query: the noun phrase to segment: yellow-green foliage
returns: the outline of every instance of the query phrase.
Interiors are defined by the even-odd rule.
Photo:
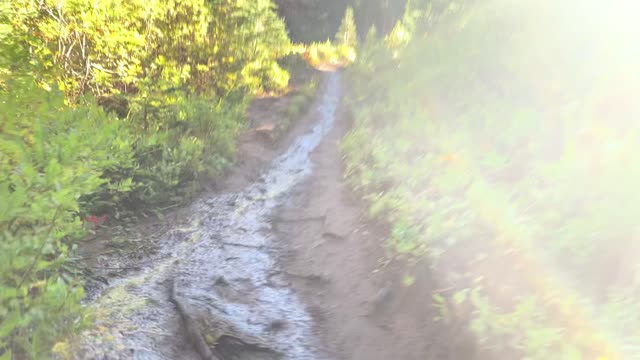
[[[102,177],[106,169],[130,166],[133,161],[127,130],[114,118],[95,105],[87,106],[80,109],[70,109],[65,106],[63,93],[42,91],[34,85],[17,89],[13,87],[12,93],[0,93],[0,175],[0,277],[0,350],[14,353],[14,358],[42,358],[47,351],[52,338],[66,336],[81,324],[79,301],[83,295],[81,284],[60,272],[73,247],[72,239],[82,234],[83,228],[80,217],[81,197],[98,192],[105,186],[117,185]]]
[[[346,45],[335,45],[328,41],[321,43],[313,43],[308,46],[304,55],[306,60],[313,66],[320,69],[333,69],[346,66],[352,63],[356,58],[356,53],[354,48]]]
[[[109,0],[94,2],[86,0],[54,1],[17,0],[6,6],[11,18],[12,35],[20,44],[28,47],[32,55],[31,66],[45,80],[58,79],[70,100],[74,101],[87,90],[97,95],[108,95],[116,93],[146,92],[179,87],[201,94],[222,94],[240,88],[248,88],[252,91],[258,91],[281,88],[287,84],[275,60],[288,51],[289,43],[283,23],[275,14],[273,4],[268,0],[256,0],[240,2],[225,0],[206,1],[202,0],[153,1],[139,0]]]
[[[357,36],[357,31],[355,21],[353,8],[349,6],[346,10],[341,24],[335,37],[335,42],[338,44],[343,45],[354,48],[357,46],[358,42]]]
[[[487,348],[523,352],[528,359],[569,358],[573,359],[618,358],[622,350],[640,344],[640,333],[624,319],[638,319],[639,288],[635,278],[634,252],[640,196],[636,188],[640,178],[640,166],[633,158],[640,148],[639,108],[634,98],[640,88],[639,52],[630,50],[634,41],[625,28],[634,21],[619,15],[625,12],[617,7],[617,18],[604,16],[593,6],[576,7],[558,1],[513,2],[498,0],[473,5],[444,7],[445,11],[435,14],[430,7],[409,8],[404,20],[385,39],[377,41],[373,32],[359,51],[359,59],[350,69],[353,92],[350,102],[354,112],[354,128],[343,141],[348,179],[370,202],[370,213],[394,225],[388,243],[395,252],[416,257],[429,256],[436,269],[448,269],[443,276],[461,291],[451,302],[471,304],[472,329]],[[509,277],[496,264],[508,267]]]
[[[327,69],[332,70],[352,64],[356,59],[356,53],[355,48],[358,42],[353,10],[351,7],[348,7],[339,29],[335,36],[335,42],[328,40],[324,43],[318,42],[314,42],[304,48],[304,56],[310,65],[323,70]]]

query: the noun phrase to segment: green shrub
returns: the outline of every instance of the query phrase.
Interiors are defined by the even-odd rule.
[[[324,70],[325,69],[332,70],[339,67],[344,67],[353,63],[356,59],[356,47],[358,43],[357,34],[353,10],[351,7],[347,7],[345,14],[339,29],[335,36],[334,43],[327,39],[324,43],[318,42],[314,42],[306,46],[304,53],[304,57],[311,66]]]
[[[323,43],[313,43],[308,45],[304,56],[309,63],[313,66],[320,69],[342,67],[350,64],[355,61],[356,57],[355,49],[346,45],[334,45],[328,40]]]
[[[97,96],[138,93],[150,90],[176,88],[187,89],[196,93],[222,96],[228,92],[240,89],[255,92],[278,90],[287,85],[287,74],[280,69],[276,60],[289,52],[290,44],[283,21],[277,17],[272,1],[253,0],[240,2],[227,0],[218,1],[190,0],[156,3],[140,0],[105,0],[95,4],[87,0],[54,1],[16,0],[0,8],[0,22],[6,23],[10,36],[3,36],[5,26],[0,26],[0,37],[13,46],[6,48],[13,51],[21,47],[29,52],[30,59],[22,65],[48,84],[58,82],[67,95],[67,100],[73,103],[81,99],[83,94],[90,92]]]
[[[43,358],[48,352],[54,339],[67,336],[82,323],[83,315],[78,301],[83,297],[82,286],[78,281],[63,274],[63,265],[75,246],[75,242],[83,233],[83,223],[80,216],[93,205],[81,202],[82,197],[118,185],[103,177],[105,171],[132,163],[132,153],[126,131],[116,119],[107,115],[96,104],[77,109],[65,107],[63,94],[56,91],[47,92],[33,85],[29,87],[12,87],[12,93],[0,92],[0,116],[2,127],[0,134],[0,193],[0,308],[0,349],[8,359],[13,352],[14,358]]]
[[[148,204],[155,204],[178,200],[193,193],[197,188],[197,180],[219,175],[232,161],[235,154],[235,138],[244,126],[244,116],[246,101],[241,99],[232,103],[194,96],[177,95],[171,98],[132,104],[132,124],[147,123],[146,129],[139,129],[144,135],[139,141],[136,150],[136,157],[139,161],[139,168],[132,175],[135,183],[140,185],[136,191],[130,194],[131,200]]]

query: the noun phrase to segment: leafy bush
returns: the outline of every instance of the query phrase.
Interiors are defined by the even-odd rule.
[[[106,170],[132,163],[132,153],[126,128],[95,105],[72,109],[65,107],[63,93],[42,91],[34,85],[25,88],[13,87],[11,93],[0,93],[0,115],[2,126],[0,134],[0,192],[0,269],[0,351],[4,358],[36,358],[42,358],[49,350],[52,339],[67,336],[82,323],[82,316],[79,301],[83,296],[82,286],[77,280],[67,276],[62,271],[66,260],[75,245],[73,241],[83,234],[81,215],[91,204],[82,203],[81,197],[117,185],[102,177]]]
[[[276,15],[271,1],[257,0],[243,2],[229,1],[184,0],[177,2],[154,3],[142,0],[106,0],[97,4],[84,0],[72,0],[61,3],[54,1],[17,0],[11,3],[5,10],[9,15],[12,28],[12,38],[28,48],[32,54],[31,69],[45,82],[59,81],[70,102],[76,102],[88,90],[98,96],[145,91],[145,87],[169,89],[179,87],[201,94],[213,94],[221,96],[230,91],[241,89],[252,91],[274,90],[286,85],[285,76],[275,60],[289,51],[289,42],[284,24]]]
[[[356,59],[357,34],[353,10],[351,7],[347,7],[345,14],[339,29],[335,36],[334,43],[327,39],[324,43],[318,42],[314,42],[304,47],[304,58],[313,67],[323,70],[332,70],[352,64]]]
[[[175,201],[192,194],[198,185],[197,180],[219,175],[231,162],[235,153],[235,138],[244,125],[244,113],[246,106],[246,101],[242,99],[232,103],[194,96],[189,97],[182,94],[172,97],[132,104],[131,124],[147,124],[144,129],[137,129],[144,134],[136,148],[136,157],[139,161],[139,167],[132,175],[134,182],[139,185],[135,192],[128,194],[132,203],[155,204],[167,202],[166,194],[172,194]]]
[[[328,40],[323,43],[313,43],[308,46],[303,57],[313,66],[320,69],[326,69],[324,68],[332,69],[345,66],[353,62],[356,57],[355,49],[346,45],[334,45]]]

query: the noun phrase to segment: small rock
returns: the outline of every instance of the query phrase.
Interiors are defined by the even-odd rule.
[[[286,326],[286,322],[282,320],[273,320],[275,321],[271,321],[268,325],[266,329],[266,331],[270,331],[275,332],[279,331],[285,328]]]
[[[322,235],[322,236],[325,240],[332,241],[344,241],[345,239],[345,237],[332,232],[324,232]]]
[[[229,284],[227,280],[222,276],[218,276],[214,283],[214,286],[228,286]]]

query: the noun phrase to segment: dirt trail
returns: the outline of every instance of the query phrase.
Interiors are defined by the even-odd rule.
[[[340,92],[339,74],[331,74],[326,76],[321,94],[307,116],[291,135],[294,139],[285,151],[275,158],[257,178],[241,164],[227,180],[235,184],[228,189],[246,183],[241,190],[206,194],[176,215],[174,226],[154,240],[153,255],[137,260],[137,270],[111,279],[111,284],[91,305],[98,310],[96,326],[85,334],[75,357],[86,359],[199,359],[192,346],[193,340],[180,335],[186,333],[175,305],[177,298],[188,316],[197,325],[202,336],[215,350],[221,359],[327,359],[313,333],[313,322],[296,295],[282,281],[275,257],[286,251],[273,244],[268,218],[293,187],[311,173],[310,153],[320,142],[333,125]],[[251,150],[245,147],[247,157],[251,156]],[[174,288],[174,300],[168,297]]]
[[[104,257],[97,263],[105,265],[118,258],[117,268],[130,269],[110,276],[110,285],[89,304],[97,310],[95,325],[85,333],[75,352],[77,359],[200,359],[184,325],[185,315],[197,328],[199,343],[209,342],[217,358],[224,360],[291,360],[473,359],[473,352],[465,335],[434,323],[431,298],[437,284],[428,278],[426,270],[411,289],[400,285],[401,271],[393,264],[380,271],[384,230],[362,220],[363,208],[347,190],[341,179],[341,159],[337,144],[348,126],[339,113],[340,74],[327,74],[317,101],[279,146],[270,147],[248,137],[241,145],[241,161],[216,191],[205,194],[191,205],[175,212],[159,227],[144,225],[136,236],[151,239],[144,246],[154,249],[145,256],[120,260],[120,256]]]

